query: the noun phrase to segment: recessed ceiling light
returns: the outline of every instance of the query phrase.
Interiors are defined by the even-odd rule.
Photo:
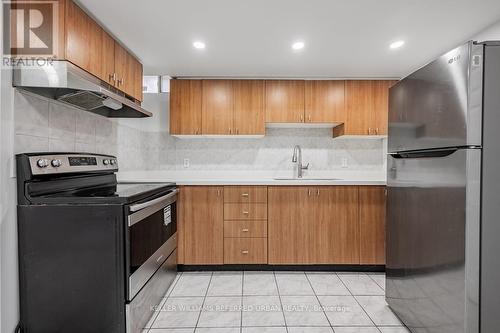
[[[199,41],[195,41],[194,43],[193,41],[193,47],[197,49],[205,49],[206,46],[204,42]]]
[[[400,40],[396,41],[390,44],[390,48],[393,49],[397,49],[402,47],[405,43],[405,41],[403,40]]]
[[[305,45],[304,42],[300,41],[296,42],[292,44],[292,49],[295,50],[299,50],[303,49]]]

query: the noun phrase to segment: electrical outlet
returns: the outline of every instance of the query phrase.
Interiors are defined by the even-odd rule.
[[[187,158],[186,157],[183,161],[183,167],[185,168],[189,168],[190,166],[190,160]]]
[[[341,160],[341,167],[344,168],[348,168],[348,161],[347,157],[342,157]]]

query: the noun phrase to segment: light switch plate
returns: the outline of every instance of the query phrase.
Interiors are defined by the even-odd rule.
[[[190,160],[187,158],[186,157],[183,161],[183,167],[185,168],[189,168],[190,166]]]

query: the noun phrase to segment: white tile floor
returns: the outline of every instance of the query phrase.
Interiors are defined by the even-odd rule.
[[[283,272],[187,272],[179,274],[144,331],[150,333],[409,333],[388,307],[384,298],[385,277],[383,273],[284,272]]]

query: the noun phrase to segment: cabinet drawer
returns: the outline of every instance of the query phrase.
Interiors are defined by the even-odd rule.
[[[263,220],[267,219],[267,204],[263,203],[224,203],[224,220]]]
[[[224,189],[224,203],[267,203],[267,187],[263,186],[225,186]]]
[[[267,221],[257,220],[259,221],[247,220],[239,220],[237,221],[224,221],[224,237],[240,237],[244,238],[259,237],[267,237]]]
[[[267,238],[224,238],[224,264],[267,264]]]

